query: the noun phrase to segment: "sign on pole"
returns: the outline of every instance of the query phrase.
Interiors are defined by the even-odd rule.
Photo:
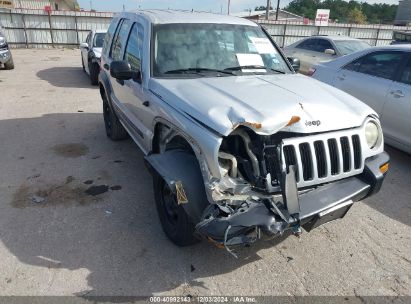
[[[14,7],[14,1],[12,0],[0,0],[0,8],[13,9]]]
[[[315,21],[315,25],[318,26],[328,26],[328,23],[330,15],[330,10],[328,9],[318,9],[317,12]]]

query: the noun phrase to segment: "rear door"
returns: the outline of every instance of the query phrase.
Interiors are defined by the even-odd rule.
[[[400,144],[408,146],[408,150],[411,150],[411,118],[410,120],[411,112],[411,57],[408,55],[408,61],[399,73],[398,77],[396,79],[390,86],[386,104],[384,106],[381,120],[386,137],[388,137],[392,140],[397,142]]]
[[[356,97],[371,107],[381,116],[383,108],[389,89],[393,83],[397,71],[403,59],[403,52],[393,51],[376,51],[365,55],[351,62],[338,71],[335,78],[334,83],[336,87]]]
[[[300,61],[301,66],[300,67],[300,72],[304,74],[308,73],[309,69],[313,64],[314,59],[318,54],[317,49],[317,45],[318,39],[314,38],[310,38],[303,41],[295,47],[291,54],[292,54],[293,57],[297,57]]]
[[[152,133],[151,128],[152,126],[153,116],[147,96],[147,89],[143,86],[143,82],[139,80],[132,79],[124,81],[121,89],[121,93],[118,97],[123,105],[125,105],[125,109],[127,112],[127,121],[130,125],[131,131],[134,135],[133,138],[143,151],[148,151]],[[147,38],[144,34],[144,28],[139,22],[135,22],[132,26],[126,45],[124,54],[122,59],[130,64],[131,68],[133,71],[142,73],[142,77],[149,77],[142,72],[142,62],[148,59],[143,57],[143,49]]]
[[[125,48],[129,34],[131,29],[132,23],[129,19],[123,19],[117,30],[115,35],[113,41],[106,64],[110,66],[111,62],[123,60]],[[125,110],[125,105],[123,104],[124,98],[122,98],[124,94],[123,90],[124,82],[113,77],[109,74],[110,82],[112,87],[111,94],[111,99],[115,104],[123,113]]]

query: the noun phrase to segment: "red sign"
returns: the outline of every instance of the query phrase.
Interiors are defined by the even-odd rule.
[[[52,11],[52,10],[51,6],[45,6],[44,8],[44,12],[45,10],[49,15]]]

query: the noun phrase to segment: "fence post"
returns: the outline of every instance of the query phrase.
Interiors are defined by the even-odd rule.
[[[51,19],[51,13],[52,12],[48,11],[48,16],[49,26],[51,38],[52,47],[55,48],[53,35],[53,31]]]
[[[26,48],[28,48],[28,40],[27,31],[25,19],[25,14],[23,13],[21,14],[22,18],[23,28],[24,32],[25,42]]]
[[[285,42],[287,30],[287,24],[288,20],[286,19],[284,26],[283,42],[282,45],[283,49],[285,46]]]
[[[79,33],[78,28],[77,15],[75,11],[75,27],[76,31],[77,45],[81,44],[80,43]]]
[[[381,19],[380,22],[378,29],[377,28],[377,33],[375,42],[375,46],[377,46],[379,39],[380,32],[381,26]]]

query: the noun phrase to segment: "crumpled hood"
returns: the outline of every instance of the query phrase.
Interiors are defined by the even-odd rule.
[[[149,83],[150,90],[162,97],[164,101],[176,109],[192,117],[221,134],[227,136],[239,125],[244,125],[249,127],[259,134],[266,135],[273,134],[281,130],[290,132],[307,133],[322,132],[350,128],[360,126],[368,115],[372,114],[377,115],[372,109],[352,96],[319,81],[299,74],[254,75],[235,77],[225,77],[182,79],[151,79]],[[300,121],[290,126],[286,126],[293,116],[300,117]]]

